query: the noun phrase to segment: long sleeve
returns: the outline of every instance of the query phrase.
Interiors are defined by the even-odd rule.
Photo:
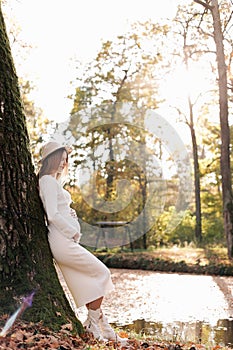
[[[78,221],[73,219],[69,214],[70,209],[68,204],[61,206],[66,210],[59,210],[59,205],[58,200],[61,190],[60,186],[56,180],[56,179],[48,175],[44,175],[40,180],[39,186],[40,190],[40,194],[45,210],[47,214],[49,224],[54,225],[61,233],[70,238],[72,238],[75,234],[79,232],[80,228]]]

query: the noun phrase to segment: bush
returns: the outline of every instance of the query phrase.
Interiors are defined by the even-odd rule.
[[[149,246],[156,246],[154,247],[162,246],[166,246],[175,245],[184,246],[191,243],[191,242],[195,241],[195,218],[189,210],[184,213],[175,213],[175,208],[171,206],[168,210],[163,212],[157,220],[156,224],[153,227],[147,234],[147,242]]]

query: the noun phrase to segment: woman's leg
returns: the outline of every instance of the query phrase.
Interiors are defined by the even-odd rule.
[[[84,327],[85,327],[87,331],[93,333],[94,337],[101,340],[113,340],[119,342],[121,342],[122,345],[126,345],[128,339],[124,338],[122,338],[118,335],[115,332],[110,325],[106,317],[102,312],[101,309],[101,305],[103,300],[103,296],[87,304],[86,305],[86,306],[88,310],[88,315],[87,319],[84,323]]]
[[[99,323],[102,313],[100,308],[103,300],[103,297],[101,297],[97,299],[90,302],[86,304],[87,310],[88,308],[88,313],[86,321],[83,324],[84,328],[86,328],[87,332],[92,333],[96,339],[103,340],[103,339],[99,325]]]
[[[87,304],[86,305],[87,309],[96,310],[100,308],[103,300],[103,297],[101,297]]]

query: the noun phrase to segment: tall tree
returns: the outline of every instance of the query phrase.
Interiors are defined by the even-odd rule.
[[[181,42],[182,48],[181,52],[180,57],[183,62],[185,69],[185,73],[188,78],[190,66],[195,60],[199,60],[196,56],[197,49],[200,53],[202,48],[198,47],[198,43],[196,39],[196,31],[194,31],[195,26],[197,22],[197,15],[195,11],[191,8],[187,7],[183,8],[179,7],[176,18],[174,19]],[[198,145],[196,131],[195,113],[194,108],[195,103],[193,102],[194,98],[191,94],[189,86],[191,81],[187,81],[187,98],[188,109],[187,116],[185,112],[185,121],[188,126],[190,130],[192,146],[192,150],[194,171],[194,181],[195,203],[195,237],[198,244],[202,241],[202,224],[201,201],[201,196],[200,173],[199,164]],[[184,113],[179,109],[177,109],[180,115]]]
[[[16,309],[15,303],[20,301],[21,298],[34,290],[35,294],[32,308],[24,313],[22,317],[33,322],[42,322],[54,329],[59,329],[60,325],[72,321],[75,329],[80,331],[81,327],[74,314],[59,282],[54,266],[47,240],[46,229],[42,207],[38,194],[37,181],[33,168],[29,146],[29,141],[25,118],[22,107],[17,75],[15,70],[3,16],[0,6],[0,182],[1,186],[0,199],[0,267],[1,271],[0,278],[0,313],[10,313]]]
[[[222,29],[218,0],[205,1],[195,0],[196,3],[203,5],[206,11],[210,11],[213,19],[214,38],[216,49],[216,56],[218,72],[219,102],[220,125],[221,129],[221,160],[220,164],[221,166],[222,188],[223,209],[224,227],[226,238],[229,258],[233,259],[233,207],[232,184],[231,179],[230,156],[230,131],[228,117],[228,97],[227,74],[227,69],[224,46],[223,27]]]

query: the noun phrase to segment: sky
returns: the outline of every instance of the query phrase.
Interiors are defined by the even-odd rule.
[[[75,58],[84,62],[93,58],[100,47],[102,41],[109,40],[126,31],[132,21],[152,19],[156,21],[161,18],[170,18],[174,16],[177,8],[177,4],[183,0],[120,0],[116,1],[110,0],[62,0],[6,0],[7,4],[3,6],[3,10],[6,14],[6,23],[9,27],[9,19],[16,22],[22,30],[20,36],[25,43],[29,44],[33,47],[23,62],[15,53],[14,59],[18,75],[30,80],[35,87],[32,96],[37,106],[42,108],[46,117],[52,120],[61,121],[67,118],[72,107],[72,102],[65,97],[72,92],[70,82],[75,80]]]

